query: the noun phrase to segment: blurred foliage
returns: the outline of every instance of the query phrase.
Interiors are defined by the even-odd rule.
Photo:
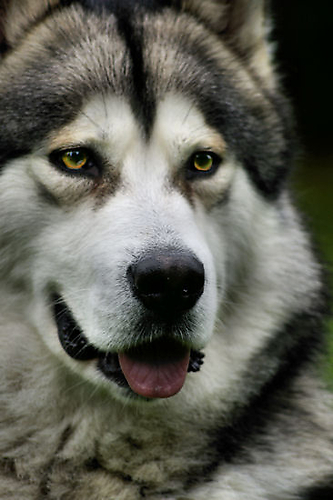
[[[310,227],[312,226],[315,233],[315,238],[322,250],[324,256],[328,262],[330,268],[333,268],[333,197],[333,154],[329,156],[324,157],[308,155],[302,160],[297,170],[294,183],[298,203],[308,216]]]
[[[333,203],[332,197],[333,191],[333,154],[321,157],[318,153],[316,156],[308,155],[303,159],[298,167],[294,181],[294,189],[298,205],[305,215],[309,226],[313,233],[315,242],[323,258],[328,274],[329,280],[331,287],[332,300],[333,298]],[[328,341],[328,354],[323,364],[324,376],[333,390],[333,318],[329,324],[330,334]]]

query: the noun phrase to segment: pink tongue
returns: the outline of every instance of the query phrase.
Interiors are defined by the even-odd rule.
[[[167,398],[172,396],[179,392],[183,385],[186,378],[190,355],[190,349],[182,351],[182,356],[175,359],[150,359],[143,356],[133,355],[126,353],[120,353],[119,358],[120,366],[129,385],[134,392],[146,398]]]

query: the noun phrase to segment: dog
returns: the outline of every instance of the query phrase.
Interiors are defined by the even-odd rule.
[[[270,35],[270,12],[264,0],[23,0],[1,1],[0,126],[0,198],[1,356],[0,498],[23,500],[274,500],[309,500],[333,498],[333,400],[318,376],[317,362],[323,351],[329,304],[324,268],[313,249],[313,243],[289,192],[289,176],[295,156],[294,122],[276,70]]]

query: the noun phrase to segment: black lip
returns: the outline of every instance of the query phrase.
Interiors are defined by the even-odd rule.
[[[65,352],[72,358],[80,362],[98,359],[98,369],[110,380],[116,383],[121,387],[130,388],[124,376],[120,366],[117,353],[101,351],[90,344],[73,317],[70,310],[60,295],[53,295],[52,301],[54,316],[57,326],[59,340]],[[203,363],[204,353],[192,349],[189,363],[188,372],[195,372],[199,371]]]
[[[74,319],[70,311],[60,296],[55,296],[53,299],[53,306],[54,314],[58,330],[58,337],[63,348],[68,355],[74,359],[82,361],[87,361],[99,357],[99,351],[91,345],[89,343]]]

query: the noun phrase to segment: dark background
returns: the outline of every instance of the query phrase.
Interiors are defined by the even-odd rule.
[[[332,153],[333,131],[333,21],[333,0],[281,0],[272,0],[273,7],[274,29],[273,36],[278,42],[278,49],[277,54],[280,67],[284,76],[285,85],[295,104],[299,127],[303,137],[305,147],[310,151],[317,153]]]
[[[301,146],[294,176],[292,180],[296,201],[306,215],[306,221],[312,230],[329,272],[333,292],[333,0],[272,0],[274,25],[273,38],[278,43],[277,62],[283,77],[283,83],[287,94],[293,103]],[[326,376],[333,390],[333,319],[331,322],[330,353],[324,367]]]

